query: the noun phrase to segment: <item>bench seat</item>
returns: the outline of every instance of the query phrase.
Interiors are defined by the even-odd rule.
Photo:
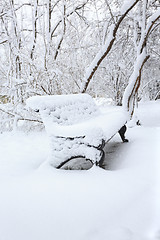
[[[88,141],[93,141],[99,138],[99,136],[102,140],[102,138],[107,142],[113,135],[119,131],[121,125],[122,127],[126,122],[126,115],[122,109],[120,109],[116,112],[103,113],[98,116],[95,117],[82,122],[71,125],[59,125],[55,124],[49,125],[50,124],[46,125],[45,124],[48,135],[53,135],[65,137],[71,137],[83,136],[85,135],[89,137],[90,135],[91,139]]]

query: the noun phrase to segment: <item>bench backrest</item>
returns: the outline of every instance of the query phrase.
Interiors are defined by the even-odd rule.
[[[99,110],[91,96],[87,94],[72,94],[70,95],[64,95],[42,96],[36,96],[32,97],[27,100],[27,105],[36,111],[39,111],[41,115],[43,122],[47,124],[48,122],[60,125],[70,125],[84,121],[98,115],[99,114]]]

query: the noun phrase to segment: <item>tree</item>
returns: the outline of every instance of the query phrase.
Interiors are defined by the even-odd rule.
[[[147,16],[147,12],[148,0],[143,0],[143,2],[140,2],[139,8],[140,10],[140,15],[138,18],[138,23],[136,20],[135,25],[135,32],[134,37],[135,35],[134,43],[135,41],[136,54],[137,52],[136,57],[134,65],[134,69],[129,80],[129,83],[125,91],[123,99],[123,104],[124,108],[128,111],[130,117],[132,117],[134,112],[135,101],[138,90],[140,86],[142,70],[144,65],[149,58],[150,57],[147,53],[147,42],[150,35],[151,34],[156,22],[157,22],[160,17],[160,9],[158,9],[149,17]]]
[[[116,39],[116,35],[121,23],[126,16],[131,10],[139,1],[140,0],[135,0],[133,1],[129,1],[131,2],[126,1],[126,4],[123,5],[120,12],[120,18],[119,16],[116,22],[114,19],[114,23],[110,26],[108,36],[105,42],[102,46],[97,54],[93,60],[89,67],[86,71],[85,78],[84,78],[81,92],[83,93],[86,92],[88,86],[93,76],[101,63],[104,59],[109,53]]]

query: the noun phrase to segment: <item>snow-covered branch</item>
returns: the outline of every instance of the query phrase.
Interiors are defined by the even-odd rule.
[[[3,44],[7,43],[8,41],[9,40],[4,40],[0,42],[0,45]]]
[[[61,47],[61,43],[62,45],[63,40],[66,30],[66,3],[64,0],[63,5],[63,11],[62,22],[63,26],[62,29],[62,33],[59,40],[56,50],[54,57],[54,60],[56,60],[60,49]]]
[[[38,0],[36,0],[34,4],[35,4],[34,6],[33,21],[32,26],[33,24],[33,42],[30,56],[31,58],[32,59],[33,59],[34,51],[36,46],[37,36],[37,23],[38,9],[37,10],[38,6]]]
[[[131,1],[126,1],[124,5],[122,7],[121,11],[120,11],[122,15],[119,18],[116,23],[111,25],[109,34],[107,39],[105,43],[101,48],[95,57],[86,71],[85,76],[83,80],[81,92],[83,93],[86,92],[88,86],[93,76],[101,63],[108,54],[110,51],[112,47],[114,42],[116,39],[116,35],[121,23],[126,16],[129,12],[139,1],[140,0],[133,0]]]
[[[132,117],[134,109],[135,99],[136,95],[140,85],[141,75],[142,70],[144,65],[149,58],[149,55],[146,55],[146,51],[144,49],[143,51],[137,58],[134,64],[134,69],[132,75],[130,76],[129,83],[125,91],[123,98],[123,106],[125,110],[126,111],[128,112],[130,117]]]
[[[70,16],[74,13],[82,8],[87,4],[88,0],[85,0],[87,1],[83,1],[85,2],[81,4],[76,6],[72,9],[68,11],[66,11],[65,16],[66,14],[66,18]],[[61,18],[57,20],[57,21],[52,28],[51,33],[51,39],[52,39],[55,32],[59,25],[62,23],[63,19]]]
[[[159,9],[148,19],[148,23],[146,23],[147,19],[146,20],[147,17],[145,13],[143,13],[147,10],[144,5],[143,7],[143,11],[142,21],[143,23],[141,27],[141,33],[140,40],[137,46],[136,47],[137,54],[136,59],[134,65],[134,69],[132,75],[130,76],[129,83],[125,91],[123,98],[123,106],[125,109],[125,110],[129,112],[129,115],[131,118],[134,112],[134,108],[136,95],[140,86],[141,80],[141,73],[144,65],[149,58],[151,56],[147,55],[147,51],[146,47],[148,38],[151,32],[153,27],[156,22],[160,17],[160,9]],[[134,35],[137,36],[137,34]]]
[[[160,17],[160,7],[149,19],[148,23],[145,30],[145,36],[143,40],[142,38],[142,42],[140,51],[141,53],[143,49],[146,45],[147,40],[149,36],[154,25]]]

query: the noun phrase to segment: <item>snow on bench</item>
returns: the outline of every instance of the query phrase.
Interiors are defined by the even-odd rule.
[[[100,165],[102,164],[104,157],[104,153],[103,149],[105,145],[118,131],[123,141],[123,142],[128,141],[124,136],[126,129],[125,124],[127,120],[126,114],[123,110],[119,108],[119,110],[107,113],[102,113],[90,95],[86,94],[72,94],[70,95],[37,96],[31,97],[27,100],[27,105],[35,111],[40,113],[42,119],[44,123],[45,127],[50,139],[51,150],[49,158],[49,162],[56,168],[60,168],[66,163],[70,161],[71,159],[83,157],[87,160],[90,160],[93,164]]]

